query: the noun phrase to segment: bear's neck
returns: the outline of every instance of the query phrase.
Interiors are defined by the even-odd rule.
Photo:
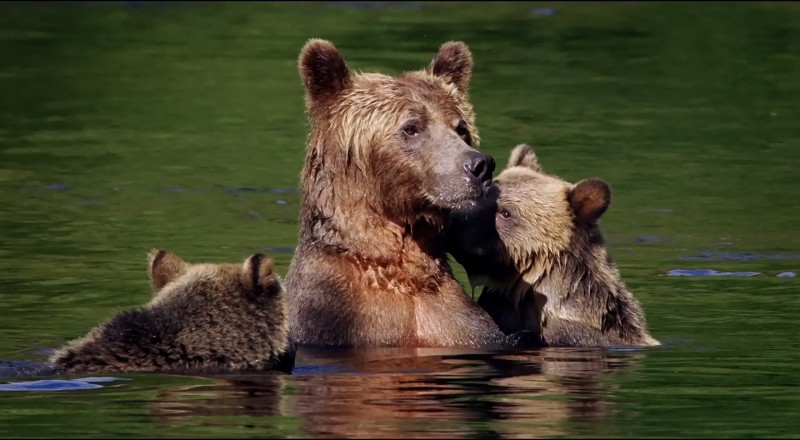
[[[369,184],[353,176],[332,176],[325,168],[318,167],[315,173],[304,174],[303,199],[301,210],[301,232],[298,250],[313,248],[323,250],[327,253],[337,253],[367,265],[417,265],[426,266],[433,260],[445,261],[445,252],[442,230],[446,213],[436,208],[428,209],[425,214],[410,213],[402,216],[388,214],[383,208],[384,200],[377,200],[369,191]]]

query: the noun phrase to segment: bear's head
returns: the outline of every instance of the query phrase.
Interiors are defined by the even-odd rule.
[[[494,165],[493,157],[475,150],[479,140],[474,113],[468,98],[468,87],[472,70],[472,54],[462,42],[446,42],[426,68],[396,76],[351,71],[333,44],[327,41],[315,39],[306,44],[299,57],[299,68],[305,88],[306,105],[312,124],[302,179],[306,200],[303,207],[316,211],[315,218],[336,218],[337,210],[346,211],[350,224],[360,221],[359,216],[366,212],[398,224],[412,224],[422,218],[443,225],[450,210],[472,206],[482,197],[490,184]],[[362,223],[376,223],[365,218]]]
[[[532,149],[524,144],[514,148],[510,156],[508,166],[496,177],[487,197],[473,210],[457,212],[451,216],[447,234],[448,249],[457,261],[463,265],[468,274],[471,283],[500,288],[507,286],[521,275],[534,278],[526,281],[531,285],[553,266],[563,264],[566,259],[577,257],[589,250],[590,246],[602,241],[597,222],[610,204],[611,191],[607,183],[597,179],[589,179],[573,184],[543,172]]]

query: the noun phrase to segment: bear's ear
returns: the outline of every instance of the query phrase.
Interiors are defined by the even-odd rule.
[[[427,69],[429,73],[445,78],[449,82],[456,86],[462,94],[466,94],[468,89],[473,67],[473,61],[471,52],[464,42],[449,41],[441,45],[439,51],[430,64]]]
[[[329,104],[347,87],[350,81],[350,73],[344,60],[331,42],[319,39],[310,39],[301,51],[299,58],[299,69],[306,92],[306,102],[309,110],[313,111]]]
[[[512,151],[510,155],[507,167],[508,168],[516,166],[520,166],[527,167],[537,172],[542,172],[542,169],[538,162],[537,157],[531,146],[525,144],[518,144]]]
[[[278,281],[273,272],[274,263],[272,259],[260,253],[257,253],[247,258],[244,263],[242,275],[244,284],[255,293],[259,294],[263,292],[271,292],[275,291],[274,287]]]
[[[167,284],[180,276],[189,265],[179,257],[173,253],[165,250],[152,249],[148,254],[148,272],[152,287],[155,291],[159,291]]]
[[[611,197],[611,190],[607,183],[598,179],[585,179],[573,187],[568,196],[569,203],[575,215],[576,221],[585,225],[589,225],[599,219],[609,206]]]

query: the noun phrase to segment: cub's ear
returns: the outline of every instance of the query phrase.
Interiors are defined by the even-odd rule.
[[[185,272],[189,265],[179,257],[173,253],[165,250],[152,249],[148,254],[148,272],[151,282],[152,288],[156,291],[160,290],[167,284],[177,278]]]
[[[569,203],[575,215],[576,221],[586,225],[591,224],[600,218],[609,206],[611,197],[611,190],[607,183],[598,179],[585,179],[574,186],[568,196]]]
[[[306,92],[306,106],[313,112],[324,107],[332,102],[348,85],[350,81],[350,73],[344,60],[331,42],[319,39],[310,39],[302,49],[299,58],[299,69]]]
[[[273,272],[274,263],[272,259],[260,253],[256,253],[245,260],[242,270],[242,283],[256,294],[266,293],[273,294],[281,292],[281,287],[279,278]]]
[[[510,155],[507,167],[508,168],[519,166],[527,167],[537,172],[543,172],[536,155],[532,148],[526,144],[518,144],[512,151]]]
[[[467,93],[473,67],[473,61],[471,52],[465,43],[458,41],[449,41],[441,45],[439,51],[430,64],[427,69],[428,73],[445,78],[450,83],[456,86],[459,91],[463,94]]]

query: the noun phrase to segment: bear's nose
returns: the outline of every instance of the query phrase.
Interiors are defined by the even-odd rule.
[[[464,168],[467,173],[477,178],[481,182],[491,181],[493,172],[495,168],[495,161],[492,156],[484,153],[474,152],[470,154],[468,161],[464,164]]]

